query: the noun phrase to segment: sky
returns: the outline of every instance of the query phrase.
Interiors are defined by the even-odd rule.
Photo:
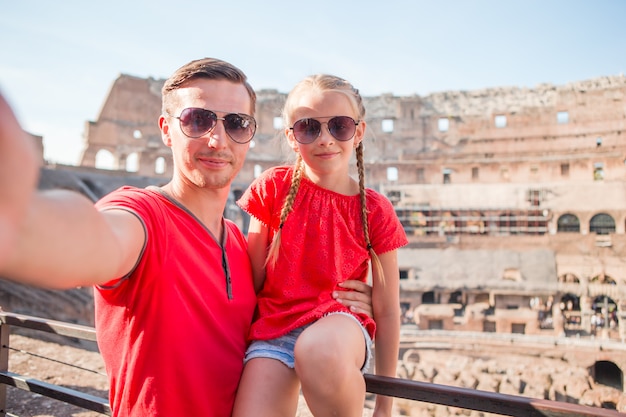
[[[96,1],[0,0],[0,90],[12,105],[25,130],[44,137],[45,157],[49,162],[78,165],[86,122],[95,121],[114,81],[120,74],[164,79],[189,60],[210,56],[229,61],[246,72],[254,89],[275,89],[286,93],[303,77],[320,71],[348,78],[366,97],[389,93],[397,96],[498,87],[533,87],[543,83],[558,85],[599,77],[626,74],[626,0],[365,0],[267,1],[118,0]]]

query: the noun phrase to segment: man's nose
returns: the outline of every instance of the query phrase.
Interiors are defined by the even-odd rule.
[[[209,134],[208,146],[212,148],[221,148],[226,146],[226,143],[229,139],[225,130],[223,119],[218,118],[215,126]]]

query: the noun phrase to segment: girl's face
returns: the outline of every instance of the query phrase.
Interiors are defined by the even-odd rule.
[[[290,145],[293,150],[300,153],[306,166],[307,176],[314,181],[320,178],[332,175],[341,175],[348,176],[350,162],[353,151],[363,138],[365,130],[365,122],[359,120],[348,97],[340,93],[331,91],[310,91],[302,94],[295,102],[294,110],[291,115],[292,125],[286,128],[285,132]],[[309,144],[303,144],[297,141],[291,128],[295,122],[306,118],[315,119],[321,123],[321,131],[319,137]],[[346,141],[337,140],[328,130],[328,121],[337,116],[348,116],[358,122],[353,137]]]

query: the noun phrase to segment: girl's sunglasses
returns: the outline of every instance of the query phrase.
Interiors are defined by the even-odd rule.
[[[295,139],[302,144],[309,144],[315,141],[321,134],[322,124],[325,123],[330,134],[336,139],[340,141],[347,141],[353,138],[356,131],[356,127],[360,123],[347,116],[336,116],[331,118],[326,122],[320,122],[319,120],[311,118],[300,119],[294,123],[293,127],[290,128],[293,132]]]
[[[222,120],[227,134],[233,141],[240,144],[244,144],[250,141],[254,135],[256,130],[256,122],[254,118],[246,114],[227,114],[223,117],[218,117],[215,112],[207,109],[199,108],[186,108],[181,111],[180,116],[171,116],[179,120],[181,130],[187,137],[196,139],[205,135],[213,130],[217,124],[217,120]]]

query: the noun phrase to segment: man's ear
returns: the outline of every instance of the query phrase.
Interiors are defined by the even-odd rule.
[[[162,115],[159,118],[158,122],[161,133],[162,140],[165,145],[169,147],[171,147],[171,139],[169,129],[169,124],[166,118]]]

